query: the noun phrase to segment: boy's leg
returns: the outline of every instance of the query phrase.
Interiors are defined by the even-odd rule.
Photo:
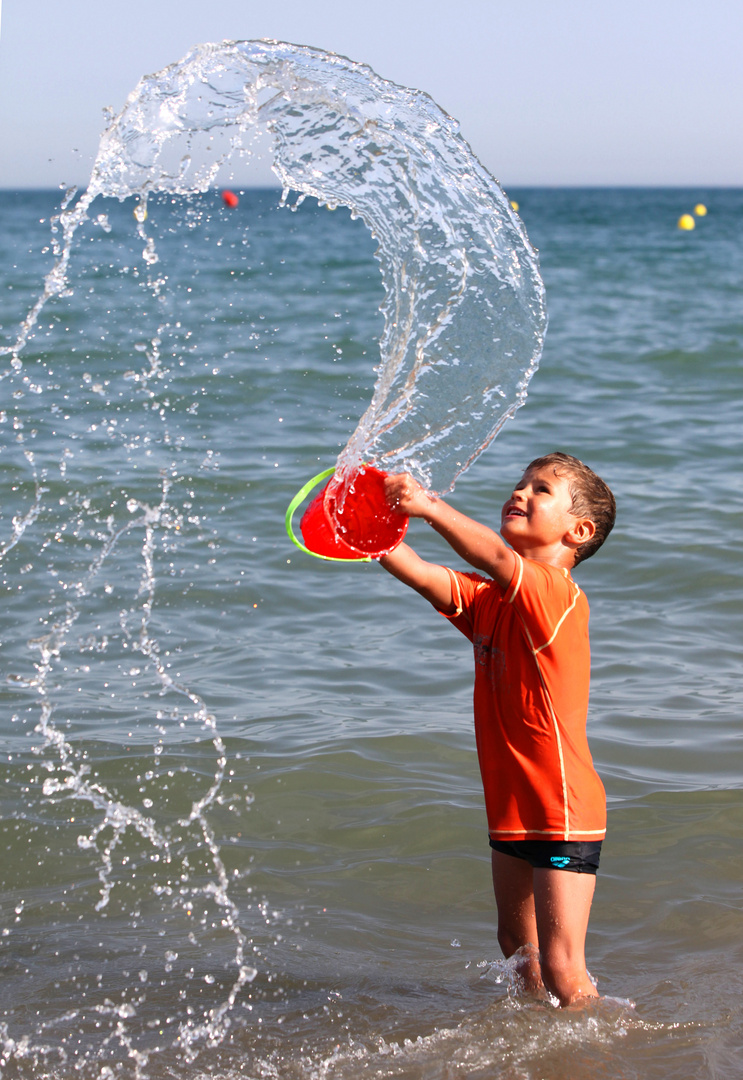
[[[523,979],[527,990],[533,992],[542,988],[539,958],[539,946],[534,898],[533,868],[525,860],[491,849],[493,884],[498,915],[498,941],[506,959],[512,956],[519,950],[523,950],[523,958],[517,968],[519,976]]]
[[[535,917],[538,933],[542,977],[545,985],[559,1000],[561,1005],[567,1005],[582,997],[598,997],[597,991],[587,974],[585,962],[585,940],[596,878],[593,874],[572,872],[563,870],[534,868],[533,873]]]

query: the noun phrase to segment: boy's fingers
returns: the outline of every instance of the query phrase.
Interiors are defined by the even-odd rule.
[[[385,493],[388,504],[394,510],[413,516],[417,516],[421,514],[426,501],[427,492],[408,472],[388,477],[385,481]]]
[[[390,476],[385,479],[385,495],[388,503],[391,507],[395,508],[399,507],[410,492],[409,485],[415,483],[407,473]]]

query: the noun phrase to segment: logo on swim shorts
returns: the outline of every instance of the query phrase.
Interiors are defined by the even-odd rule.
[[[570,862],[570,856],[551,856],[550,859],[551,864],[556,868],[565,868]]]

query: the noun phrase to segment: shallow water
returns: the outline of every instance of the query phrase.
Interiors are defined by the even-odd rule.
[[[382,290],[370,234],[343,210],[278,209],[279,192],[246,192],[233,213],[208,193],[185,204],[153,199],[148,210],[168,288],[152,296],[129,202],[99,201],[112,231],[93,223],[79,232],[70,266],[71,295],[50,301],[17,370],[3,380],[2,517],[2,892],[0,1005],[7,1075],[338,1077],[736,1077],[740,1072],[741,902],[740,573],[740,421],[743,191],[511,191],[540,257],[551,319],[544,356],[524,407],[456,486],[455,504],[489,521],[529,458],[556,447],[578,454],[604,476],[617,494],[620,519],[607,545],[578,575],[591,603],[594,662],[589,736],[609,797],[609,825],[588,940],[588,965],[607,999],[590,1010],[561,1012],[517,993],[496,944],[487,843],[470,716],[471,664],[467,642],[374,565],[328,566],[293,549],[284,532],[284,508],[305,479],[334,461],[372,396]],[[57,194],[0,194],[0,325],[10,345],[50,266],[49,225]],[[676,218],[701,200],[711,209],[692,234],[677,231]],[[445,559],[440,543],[415,522],[409,536],[422,553]]]

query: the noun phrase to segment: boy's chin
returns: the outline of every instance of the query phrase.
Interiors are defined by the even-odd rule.
[[[515,548],[519,541],[518,530],[513,528],[511,521],[506,521],[501,525],[500,532],[501,537],[511,546]]]

